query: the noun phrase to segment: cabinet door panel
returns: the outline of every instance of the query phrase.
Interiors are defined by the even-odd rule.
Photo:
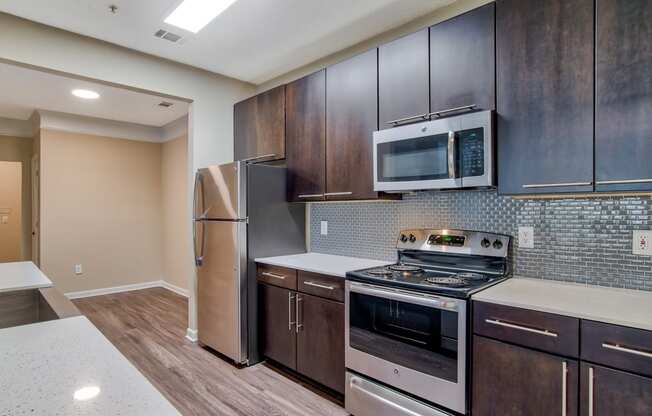
[[[429,50],[428,29],[424,29],[383,45],[379,47],[379,61],[378,65],[379,79],[379,101],[380,129],[393,127],[387,122],[413,116],[429,113]]]
[[[344,349],[344,304],[305,294],[299,294],[299,317],[300,329],[297,339],[297,371],[322,384],[344,394],[345,376]]]
[[[652,151],[652,67],[652,2],[648,0],[597,0],[596,89],[596,182],[598,191],[613,191],[652,190],[652,165],[650,158]]]
[[[292,369],[296,369],[296,352],[295,309],[296,293],[286,289],[259,283],[259,294],[260,310],[259,321],[261,348],[262,354]]]
[[[324,200],[325,187],[326,115],[326,74],[324,69],[313,74],[291,83],[286,86],[286,106],[287,110],[286,125],[286,135],[288,178],[288,199],[293,202]]]
[[[327,68],[327,118],[326,127],[327,133],[326,156],[326,183],[327,193],[337,195],[327,195],[327,199],[372,199],[377,197],[377,193],[373,191],[372,146],[372,134],[378,128],[377,71],[377,49],[373,49]]]
[[[648,416],[652,414],[652,379],[583,362],[581,366],[581,416]]]
[[[431,27],[430,36],[431,112],[475,104],[477,109],[488,110],[495,109],[495,4],[489,4]]]
[[[479,336],[474,336],[473,347],[473,358],[472,415],[477,416],[545,416],[561,414],[564,403],[567,416],[577,415],[578,403],[578,362],[524,348],[511,345]],[[568,371],[564,375],[564,362]]]
[[[504,194],[552,193],[592,191],[593,185],[594,11],[593,0],[500,0],[496,5],[498,146],[499,170],[499,191]]]

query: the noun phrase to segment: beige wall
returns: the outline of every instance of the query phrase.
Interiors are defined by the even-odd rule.
[[[21,260],[21,223],[22,219],[21,210],[22,166],[22,162],[4,162],[0,161],[0,262],[12,262]]]
[[[163,143],[161,157],[162,215],[163,248],[162,252],[163,264],[163,277],[170,284],[188,290],[194,272],[194,268],[191,258],[192,249],[190,239],[186,238],[186,232],[191,216],[186,200],[190,196],[188,183],[185,176],[187,169],[187,136],[183,136],[176,139]]]
[[[40,130],[41,184],[41,268],[63,292],[86,290],[153,281],[162,279],[161,256],[162,251],[161,212],[161,144],[46,130]],[[74,264],[83,264],[83,275],[74,275]]]
[[[32,138],[0,136],[0,161],[13,161],[22,163],[22,208],[21,210],[22,224],[20,236],[21,251],[20,260],[31,260],[31,161],[33,150],[33,142]]]

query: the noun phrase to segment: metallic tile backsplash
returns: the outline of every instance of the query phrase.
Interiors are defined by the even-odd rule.
[[[410,228],[456,228],[501,233],[513,236],[513,244],[510,253],[510,264],[515,275],[529,277],[652,291],[652,257],[632,255],[632,229],[649,229],[652,222],[652,199],[648,196],[563,199],[515,199],[498,195],[495,191],[455,191],[451,192],[423,192],[404,195],[403,201],[331,203],[312,203],[310,209],[311,251],[384,260],[396,260],[395,240],[400,230]],[[518,248],[518,226],[533,226],[535,240],[533,249]],[[328,221],[328,235],[321,235],[321,221]]]

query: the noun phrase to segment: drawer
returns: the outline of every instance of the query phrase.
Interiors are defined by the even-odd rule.
[[[579,319],[525,309],[483,302],[474,302],[474,332],[480,335],[552,353],[570,357],[579,357],[579,340],[580,324]]]
[[[581,356],[583,360],[645,375],[652,376],[652,332],[648,331],[592,321],[583,320],[581,326],[582,343],[581,348]]]
[[[300,271],[298,273],[298,290],[301,292],[341,302],[344,302],[344,289],[345,279],[340,277],[330,276],[310,272]]]
[[[272,265],[257,263],[257,277],[258,281],[276,286],[287,288],[287,289],[296,290],[297,286],[297,271],[293,269]]]

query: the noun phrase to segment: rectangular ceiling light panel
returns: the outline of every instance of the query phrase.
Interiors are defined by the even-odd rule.
[[[165,23],[184,29],[193,33],[197,33],[220,14],[233,4],[237,0],[185,0],[165,19]]]

